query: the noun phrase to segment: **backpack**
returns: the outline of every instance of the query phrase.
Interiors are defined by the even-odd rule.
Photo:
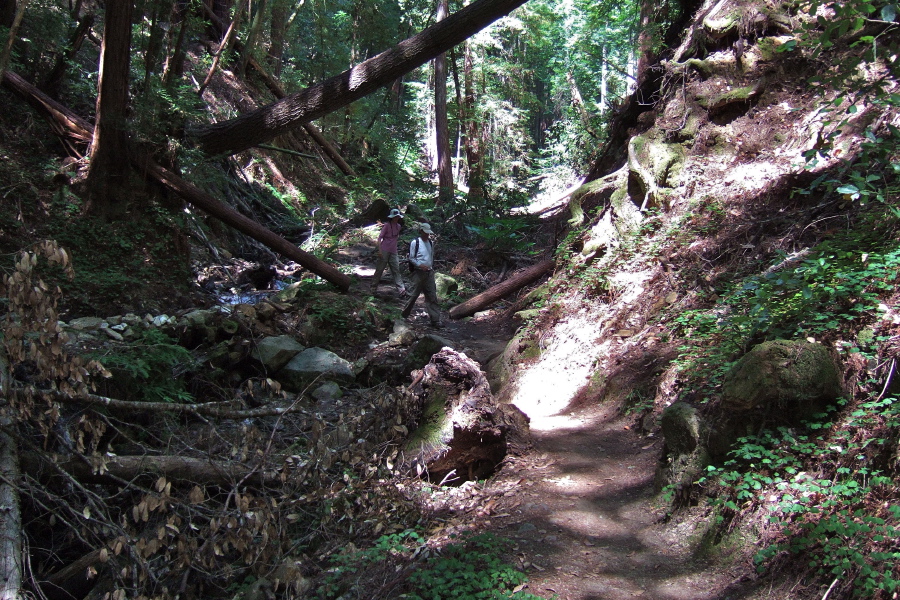
[[[412,260],[413,253],[408,256],[408,264],[409,272],[412,273],[415,271],[415,266]],[[415,247],[414,254],[417,254],[419,250],[419,242],[420,238],[418,236],[415,240]]]

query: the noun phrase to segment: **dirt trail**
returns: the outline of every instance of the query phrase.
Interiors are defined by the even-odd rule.
[[[528,593],[561,600],[735,600],[749,597],[741,581],[749,583],[746,562],[736,561],[734,567],[693,558],[707,512],[704,508],[685,511],[668,522],[655,494],[654,476],[663,445],[659,435],[643,435],[631,427],[633,419],[621,415],[611,406],[594,406],[571,412],[564,410],[550,416],[530,415],[534,448],[528,456],[508,459],[499,473],[485,483],[480,492],[489,507],[477,519],[476,528],[490,530],[513,542],[516,565],[529,574]],[[423,310],[417,308],[409,322],[417,329],[440,335],[463,347],[470,346],[485,355],[503,348],[516,328],[498,314],[463,322],[445,321],[446,327],[436,331],[429,327]],[[379,293],[384,301],[392,298]]]
[[[506,492],[491,523],[501,534],[515,541],[519,566],[529,570],[529,592],[545,597],[555,594],[562,600],[617,600],[636,598],[659,600],[688,600],[737,598],[726,591],[728,584],[741,576],[740,569],[733,571],[692,558],[693,546],[699,534],[693,521],[663,523],[664,509],[655,503],[653,478],[662,443],[658,438],[637,435],[628,425],[629,420],[618,417],[611,411],[602,407],[571,414],[540,418],[533,421],[534,453],[507,466],[490,484]]]

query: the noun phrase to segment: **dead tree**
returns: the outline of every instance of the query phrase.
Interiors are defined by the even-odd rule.
[[[488,306],[536,280],[551,270],[555,264],[554,260],[548,259],[524,270],[497,285],[490,288],[465,302],[454,307],[450,310],[449,314],[452,319],[461,319],[472,315]]]

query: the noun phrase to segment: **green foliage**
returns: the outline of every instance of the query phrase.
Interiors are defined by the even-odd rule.
[[[538,596],[513,590],[526,582],[527,576],[502,560],[501,556],[505,549],[505,542],[490,534],[481,534],[469,536],[430,555],[425,546],[425,540],[416,532],[408,530],[404,532],[381,536],[371,548],[339,554],[332,557],[332,565],[316,597],[324,600],[339,597],[352,584],[365,585],[365,574],[391,568],[392,564],[410,564],[409,575],[403,585],[405,592],[398,597],[413,600],[441,600],[449,598],[496,600],[539,600]],[[428,557],[415,559],[421,554]]]
[[[521,217],[498,217],[488,216],[478,224],[466,225],[466,229],[480,237],[489,249],[501,251],[530,252],[533,248],[535,243],[531,234],[534,229],[533,225]]]
[[[900,507],[895,502],[893,479],[872,466],[900,432],[900,403],[894,398],[868,400],[848,409],[843,415],[819,415],[820,420],[806,424],[805,432],[782,428],[739,439],[724,465],[708,467],[707,475],[699,483],[708,485],[714,482],[721,490],[715,502],[732,513],[751,506],[760,506],[781,530],[781,537],[758,552],[755,559],[760,568],[783,552],[804,556],[818,575],[853,581],[854,596],[870,598],[878,590],[891,594],[900,587],[900,573],[896,573],[898,554],[893,543],[900,529]]]
[[[490,534],[481,534],[470,537],[459,544],[449,545],[440,555],[429,558],[421,568],[415,570],[409,579],[414,591],[408,597],[412,600],[441,600],[454,597],[468,599],[513,600],[530,600],[540,598],[531,594],[512,591],[518,586],[524,584],[527,579],[525,575],[503,561],[500,556],[504,549],[502,541]]]
[[[112,346],[101,352],[94,352],[89,356],[105,366],[113,375],[113,380],[106,385],[117,388],[117,396],[131,398],[149,402],[189,402],[194,399],[185,389],[185,380],[179,375],[194,368],[196,361],[188,350],[177,344],[175,340],[159,330],[152,328],[139,331],[134,339],[123,345]]]

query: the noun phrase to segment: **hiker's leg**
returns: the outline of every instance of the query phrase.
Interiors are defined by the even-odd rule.
[[[425,277],[428,273],[420,270],[416,270],[412,272],[411,280],[412,288],[410,292],[410,296],[402,312],[402,317],[408,317],[411,313],[417,299],[422,292]]]
[[[435,272],[432,270],[427,272],[422,285],[422,290],[425,297],[425,305],[426,311],[432,323],[441,323],[441,318],[440,307],[437,295],[435,276]]]

